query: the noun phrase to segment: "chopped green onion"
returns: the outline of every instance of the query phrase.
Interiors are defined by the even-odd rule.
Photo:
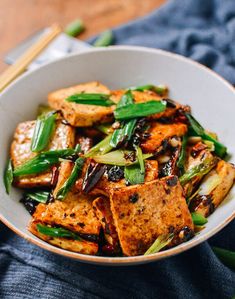
[[[112,135],[109,135],[100,142],[90,149],[84,156],[87,157],[93,157],[95,155],[101,154],[105,154],[112,150],[113,148],[110,144],[110,142]]]
[[[138,162],[138,160],[134,159],[134,162],[131,158],[127,158],[130,157],[133,153],[135,156],[135,152],[124,150],[126,151],[120,150],[116,150],[103,155],[101,155],[93,156],[93,159],[98,163],[112,165],[122,166],[126,166],[131,165]],[[143,157],[143,159],[147,159],[153,155],[151,154],[144,154]]]
[[[203,143],[206,144],[209,151],[214,152],[215,150],[215,146],[214,142],[207,140],[203,140]]]
[[[74,185],[81,171],[85,160],[83,160],[85,159],[80,157],[75,161],[73,169],[70,176],[69,177],[64,183],[63,185],[58,191],[56,195],[56,198],[60,200],[63,200],[68,193]]]
[[[35,174],[41,173],[47,170],[52,166],[59,163],[59,159],[62,158],[66,159],[71,157],[73,155],[78,153],[76,149],[63,149],[59,150],[54,150],[40,153],[40,154],[31,159],[27,161],[23,164],[19,166],[13,171],[13,175],[15,176],[19,176]]]
[[[37,115],[39,116],[43,114],[47,114],[48,113],[54,111],[52,108],[47,105],[41,104],[39,104],[37,111]]]
[[[102,106],[109,107],[116,104],[114,102],[110,100],[110,96],[106,94],[92,93],[83,93],[79,94],[74,94],[65,99],[69,102],[74,102],[78,104],[91,105]]]
[[[196,119],[189,113],[185,113],[186,117],[187,117],[191,127],[191,132],[194,133],[199,136],[206,140],[210,141],[214,143],[215,150],[215,154],[222,158],[226,155],[227,151],[227,149],[225,146],[209,135]]]
[[[207,223],[209,221],[201,214],[196,212],[192,212],[191,214],[194,225],[201,226]]]
[[[142,91],[142,92],[146,90],[150,90],[153,91],[161,96],[163,96],[167,94],[168,90],[167,86],[161,85],[156,86],[151,84],[148,84],[146,85],[134,87],[129,88],[134,91]]]
[[[129,104],[129,105],[118,108],[114,111],[114,115],[117,120],[126,120],[139,117],[144,117],[152,114],[159,113],[165,111],[166,107],[166,102],[162,101],[156,101],[152,100],[154,101],[143,102],[145,103]]]
[[[4,182],[6,193],[9,194],[10,190],[13,180],[13,169],[11,159],[9,159],[9,160],[6,167],[4,174]]]
[[[77,36],[85,30],[85,27],[82,21],[83,20],[77,19],[67,25],[64,31],[65,31],[66,34],[70,36],[75,37]]]
[[[119,108],[129,105],[134,103],[134,100],[132,92],[129,90],[127,90],[123,95],[120,100],[117,104],[116,108],[118,109]]]
[[[54,130],[57,115],[53,112],[48,112],[50,113],[40,115],[37,119],[34,129],[34,131],[31,143],[31,151],[34,152],[39,152],[43,150],[47,147]]]
[[[113,132],[112,137],[110,141],[110,145],[114,148],[118,146],[124,142],[130,140],[134,132],[135,126],[137,121],[136,119],[132,119],[124,124],[122,128],[118,129],[117,129]]]
[[[184,135],[182,141],[181,149],[179,157],[177,162],[177,166],[180,170],[181,173],[183,173],[185,169],[185,165],[186,153],[186,149],[187,141],[188,139],[186,135]]]
[[[159,252],[159,251],[170,243],[174,237],[174,234],[166,234],[164,235],[160,235],[151,246],[144,254],[145,255],[153,254]]]
[[[135,127],[137,120],[135,119],[133,119],[122,123],[122,128],[118,129],[117,129],[113,132],[112,137],[110,143],[111,146],[115,148],[125,142],[130,140],[134,132]],[[129,89],[121,98],[121,99],[117,105],[117,108],[120,108],[130,104],[133,104],[134,102],[133,96],[131,91]]]
[[[140,169],[141,174],[143,174],[144,176],[145,172],[145,168],[143,156],[142,149],[138,146],[136,149],[137,158],[139,163]]]
[[[49,198],[50,192],[46,191],[37,191],[33,192],[28,192],[24,194],[24,197],[41,203],[47,203],[47,202]]]
[[[195,177],[199,177],[201,178],[206,174],[213,168],[214,168],[218,161],[219,160],[214,157],[210,157],[212,158],[206,158],[205,160],[201,161],[201,163],[195,166],[190,169],[179,178],[180,183],[184,186],[187,183],[192,179]]]
[[[95,47],[104,47],[108,46],[112,44],[114,37],[113,39],[113,34],[111,30],[107,30],[103,32],[96,40],[93,45]]]
[[[97,125],[96,128],[101,132],[107,135],[111,133],[112,131],[113,133],[113,129],[111,125],[112,124],[99,124],[101,125]]]
[[[212,247],[213,250],[216,255],[225,265],[234,269],[235,269],[235,251],[232,251],[224,249],[217,247]]]
[[[128,182],[130,185],[143,184],[144,182],[145,175],[144,174],[140,172],[140,168],[139,164],[133,164],[135,165],[126,166],[124,169],[124,175],[126,182]]]
[[[39,233],[52,237],[59,238],[68,238],[81,241],[83,240],[76,234],[71,231],[68,230],[61,227],[56,228],[54,227],[50,227],[45,225],[39,224],[37,224],[37,229]]]

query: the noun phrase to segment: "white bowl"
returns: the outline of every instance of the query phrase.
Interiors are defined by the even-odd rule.
[[[217,133],[223,143],[227,145],[229,152],[232,156],[231,161],[234,162],[235,144],[235,127],[234,122],[235,100],[234,88],[222,78],[202,65],[180,56],[163,51],[139,47],[121,46],[89,50],[85,53],[75,54],[43,66],[38,69],[23,75],[2,93],[0,97],[0,142],[1,146],[0,169],[4,169],[8,157],[9,147],[13,133],[17,124],[22,121],[34,119],[38,104],[46,101],[48,93],[54,90],[87,81],[97,80],[105,84],[112,89],[151,83],[168,85],[170,89],[170,96],[179,102],[190,105],[196,118],[207,128]],[[27,225],[31,217],[19,201],[20,191],[13,188],[9,196],[5,192],[3,184],[3,171],[0,173],[0,219],[10,228],[18,234],[33,243],[50,251],[85,262],[110,265],[128,265],[149,262],[180,253],[206,240],[220,230],[235,217],[235,188],[233,188],[226,199],[210,217],[205,229],[198,235],[189,241],[169,250],[147,256],[123,257],[119,258],[91,256],[71,252],[52,246],[37,238],[27,231]]]

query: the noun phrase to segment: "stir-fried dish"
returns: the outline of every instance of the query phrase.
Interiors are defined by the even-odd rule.
[[[10,157],[5,173],[5,186],[8,193],[12,184],[16,187],[24,190],[21,202],[32,216],[28,229],[34,235],[51,244],[64,249],[84,254],[110,256],[132,256],[155,253],[161,250],[165,250],[189,240],[206,225],[208,216],[216,209],[226,196],[234,183],[235,169],[233,165],[223,160],[227,153],[226,147],[218,141],[217,135],[204,129],[192,115],[190,107],[169,99],[168,90],[165,86],[146,85],[119,90],[112,90],[95,81],[55,91],[48,95],[48,106],[39,105],[37,120],[21,122],[16,128],[10,150]]]

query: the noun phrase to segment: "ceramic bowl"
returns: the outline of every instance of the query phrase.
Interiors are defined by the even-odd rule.
[[[180,56],[160,50],[138,47],[121,46],[87,50],[83,53],[72,55],[45,65],[33,71],[26,73],[8,87],[0,96],[0,143],[1,147],[0,164],[0,219],[12,230],[29,241],[49,251],[84,262],[105,265],[130,265],[154,261],[180,253],[193,247],[209,238],[220,230],[235,217],[235,188],[233,188],[227,197],[219,207],[209,218],[205,228],[193,239],[174,248],[147,256],[125,257],[106,257],[92,256],[66,251],[46,243],[27,231],[27,226],[31,217],[19,201],[21,194],[19,190],[13,188],[9,196],[5,192],[3,182],[3,171],[8,157],[9,147],[16,125],[22,121],[35,119],[38,103],[46,103],[48,93],[54,90],[87,81],[97,80],[105,84],[112,89],[120,88],[150,83],[155,84],[166,84],[170,89],[170,97],[184,104],[188,104],[192,107],[193,113],[204,126],[217,133],[223,143],[227,145],[231,158],[231,162],[234,162],[235,146],[235,127],[234,122],[235,100],[234,88],[227,82],[215,73],[200,64]]]

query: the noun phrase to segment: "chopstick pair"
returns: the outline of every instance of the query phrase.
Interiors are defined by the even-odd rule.
[[[29,65],[49,44],[60,32],[61,34],[61,28],[58,24],[54,24],[49,28],[49,32],[45,34],[33,45],[16,61],[14,65],[10,66],[7,70],[0,75],[0,92],[1,92],[17,77],[23,72],[24,72]]]

